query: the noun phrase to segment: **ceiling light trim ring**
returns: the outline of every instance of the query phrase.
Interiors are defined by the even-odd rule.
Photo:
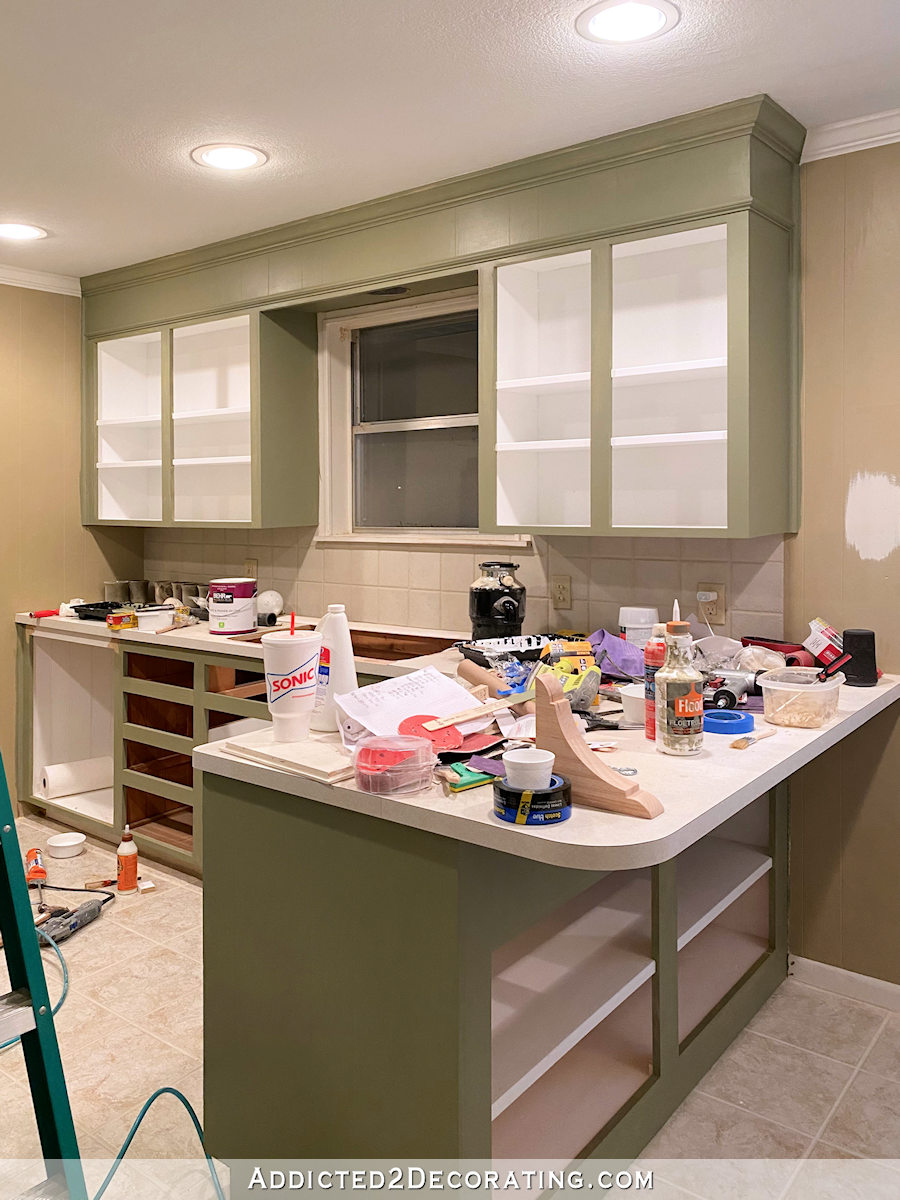
[[[268,154],[257,147],[244,144],[230,143],[209,143],[197,147],[192,150],[190,156],[194,163],[208,169],[227,171],[239,171],[250,170],[263,165],[268,161]],[[235,152],[248,156],[252,156],[252,160],[230,165],[226,163],[210,161],[209,156],[218,151]]]
[[[0,239],[15,241],[30,241],[42,239],[48,237],[48,231],[32,224],[24,222],[9,221],[0,223]]]
[[[677,6],[669,0],[600,0],[587,8],[576,18],[575,25],[576,31],[587,40],[606,45],[625,45],[653,40],[672,30],[680,21],[681,13]],[[639,32],[633,36],[611,37],[595,32],[592,28],[595,19],[603,13],[626,7],[630,2],[634,6],[656,11],[663,19],[659,27],[646,32]]]

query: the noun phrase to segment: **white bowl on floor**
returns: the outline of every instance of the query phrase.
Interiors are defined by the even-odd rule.
[[[74,857],[82,853],[85,847],[86,838],[85,834],[76,832],[68,832],[48,837],[46,843],[48,854],[55,858],[67,858]]]

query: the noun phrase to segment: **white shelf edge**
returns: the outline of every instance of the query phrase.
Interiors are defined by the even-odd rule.
[[[137,427],[159,425],[161,426],[161,417],[145,416],[141,417],[113,418],[101,418],[96,421],[97,428],[122,427]]]
[[[70,813],[88,817],[112,828],[114,823],[114,789],[110,787],[84,792],[80,792],[50,800],[36,795],[31,796],[29,803],[62,813]]]
[[[620,382],[645,379],[652,380],[655,376],[668,375],[678,377],[688,377],[705,373],[711,375],[724,374],[727,370],[727,357],[715,357],[704,359],[679,361],[630,367],[613,368],[610,373],[612,380]]]
[[[772,870],[774,862],[769,855],[751,846],[721,838],[712,837],[706,842],[698,842],[694,848],[696,858],[700,861],[701,869],[692,871],[691,883],[697,880],[703,881],[707,873],[702,869],[703,848],[719,862],[727,862],[729,853],[733,856],[741,855],[744,859],[755,864],[714,904],[677,936],[677,950],[685,947],[752,886]],[[685,901],[679,900],[679,908],[684,907]]]
[[[174,459],[172,464],[176,467],[216,465],[238,465],[251,463],[251,455],[244,456],[231,456],[198,458]]]
[[[491,1119],[494,1120],[523,1094],[535,1082],[627,999],[655,973],[656,965],[652,960],[599,1008],[574,1029],[558,1044],[492,1104]]]
[[[508,380],[497,380],[496,387],[498,391],[511,390],[533,390],[562,388],[584,384],[590,384],[592,374],[588,371]]]
[[[161,468],[162,464],[162,460],[134,460],[132,461],[108,462],[96,462],[97,469],[141,468],[146,469]]]
[[[248,416],[252,413],[248,405],[247,407],[190,411],[173,413],[173,421],[177,423],[206,422]]]
[[[727,442],[727,430],[714,430],[675,434],[658,434],[610,437],[610,444],[612,448],[623,448],[660,445],[698,444],[707,443],[722,443]]]
[[[566,439],[513,442],[498,442],[495,446],[496,452],[501,453],[513,451],[535,451],[589,449],[592,441],[588,438],[582,439]]]

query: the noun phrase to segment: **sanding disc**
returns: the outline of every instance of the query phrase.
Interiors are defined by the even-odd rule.
[[[425,723],[436,720],[436,717],[427,715],[416,715],[403,720],[398,727],[398,733],[418,737],[426,738],[432,742],[436,749],[447,750],[459,748],[463,742],[463,735],[454,725],[438,730],[428,730],[424,728]]]

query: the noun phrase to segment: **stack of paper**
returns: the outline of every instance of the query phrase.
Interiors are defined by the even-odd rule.
[[[456,681],[430,666],[409,674],[381,681],[335,698],[341,718],[341,735],[345,745],[351,746],[363,737],[372,735],[383,736],[396,735],[401,722],[416,715],[434,718],[448,717],[471,709],[478,703],[469,691]],[[484,717],[458,724],[457,728],[464,734],[482,731],[495,719],[491,712]]]

